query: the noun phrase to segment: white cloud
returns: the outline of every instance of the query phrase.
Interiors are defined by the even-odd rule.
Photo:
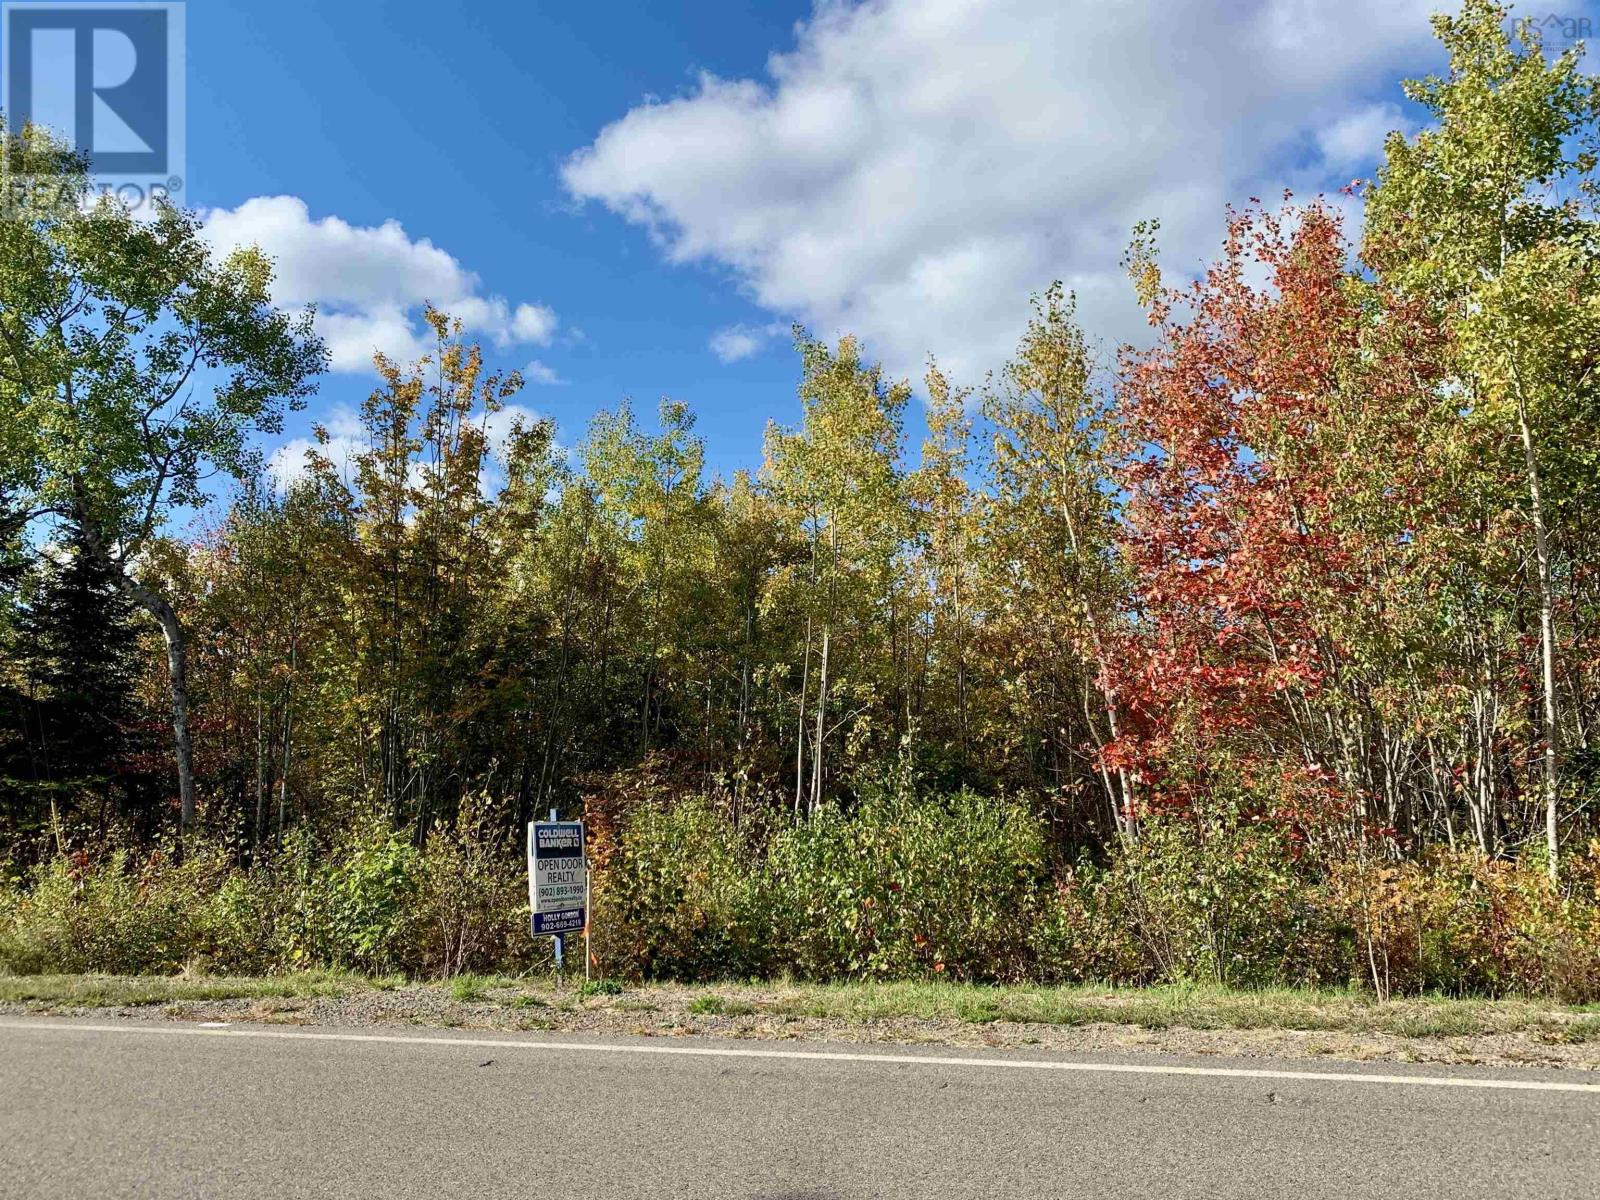
[[[397,362],[406,363],[426,354],[429,349],[418,323],[410,313],[396,305],[384,304],[365,311],[343,312],[320,306],[317,318],[317,328],[329,348],[332,369],[339,371],[359,371],[370,368],[375,350]]]
[[[563,166],[568,191],[648,228],[668,261],[729,267],[752,298],[774,314],[798,316],[822,336],[858,331],[894,371],[918,378],[930,350],[958,377],[975,378],[1005,359],[1027,316],[1027,296],[1058,277],[1077,292],[1090,331],[1113,340],[1139,336],[1143,328],[1117,263],[1134,221],[1157,216],[1168,268],[1190,272],[1215,254],[1227,201],[1345,183],[1328,163],[1292,170],[1295,153],[1327,130],[1326,153],[1348,159],[1362,132],[1340,122],[1397,93],[1397,80],[1435,62],[1426,14],[1439,0],[1240,0],[1138,0],[1115,5],[1081,0],[820,0],[791,50],[770,57],[764,80],[703,77],[682,97],[644,102],[603,130]]]
[[[326,433],[326,441],[319,445],[314,437],[297,437],[277,448],[268,459],[266,469],[281,491],[308,472],[308,453],[315,452],[331,460],[338,477],[354,485],[356,457],[369,447],[370,439],[357,411],[349,405],[341,404],[333,407],[321,424]],[[495,487],[499,480],[499,462],[515,424],[531,426],[541,418],[537,411],[524,405],[509,402],[496,411],[480,415],[493,460],[482,473],[487,487]],[[412,466],[410,481],[414,487],[423,483],[422,465],[418,463]]]
[[[542,305],[520,304],[515,310],[510,329],[511,336],[518,341],[547,345],[551,340],[558,324],[557,316],[552,309]]]
[[[1389,132],[1395,130],[1412,131],[1397,105],[1381,101],[1344,114],[1317,132],[1316,139],[1323,160],[1331,170],[1349,172],[1366,167],[1381,157],[1384,140]]]
[[[521,373],[526,383],[534,385],[547,386],[563,386],[568,382],[557,371],[538,359],[534,359],[524,366]]]
[[[508,302],[504,297],[484,294],[478,276],[426,238],[413,240],[393,219],[376,226],[354,226],[334,215],[313,219],[304,200],[291,196],[251,198],[234,209],[215,209],[205,214],[205,236],[222,253],[245,245],[257,245],[275,261],[274,302],[286,308],[317,304],[319,333],[327,340],[334,370],[355,371],[369,369],[374,349],[403,362],[427,352],[430,336],[418,317],[422,305],[429,302],[461,320],[466,331],[503,348],[516,344],[549,344],[558,324],[555,313],[544,305]]]
[[[294,438],[276,449],[267,460],[267,470],[279,488],[284,489],[308,472],[308,454],[314,452],[330,460],[340,478],[353,483],[355,472],[354,459],[369,443],[357,410],[347,405],[334,406],[320,423],[328,435],[326,442],[320,445],[313,437]]]
[[[717,330],[709,339],[708,346],[719,361],[728,364],[752,357],[764,350],[775,339],[787,331],[788,327],[778,321],[762,325],[737,324]]]

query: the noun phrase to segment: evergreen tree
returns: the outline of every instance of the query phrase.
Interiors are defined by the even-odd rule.
[[[17,793],[16,780],[26,774],[29,761],[26,742],[27,701],[19,656],[19,636],[17,624],[21,609],[21,587],[27,564],[20,534],[22,522],[9,519],[11,510],[4,492],[0,490],[0,823],[0,837],[14,828]]]
[[[124,744],[124,730],[134,711],[137,635],[131,602],[123,595],[103,557],[91,553],[80,530],[73,526],[57,554],[44,557],[31,582],[30,594],[18,620],[18,650],[25,688],[30,700],[25,714],[34,788],[50,797],[53,815],[59,815],[58,799],[99,791],[103,802]]]

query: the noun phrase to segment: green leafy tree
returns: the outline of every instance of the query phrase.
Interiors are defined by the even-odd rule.
[[[207,480],[215,474],[249,478],[258,466],[251,435],[280,432],[284,406],[301,403],[325,362],[325,350],[312,331],[310,312],[294,318],[272,307],[270,263],[253,249],[217,260],[194,215],[161,205],[149,221],[136,220],[117,203],[104,197],[91,208],[32,201],[0,226],[0,446],[10,489],[26,519],[69,519],[82,530],[85,546],[108,566],[119,588],[159,623],[166,643],[182,830],[194,822],[195,792],[187,681],[188,640],[176,607],[146,576],[142,556],[172,516],[207,501]],[[0,132],[8,151],[32,173],[53,172],[61,184],[55,194],[88,199],[86,166],[34,128]]]
[[[980,674],[975,644],[979,623],[982,536],[987,510],[982,493],[971,483],[973,418],[969,408],[970,392],[954,386],[935,365],[926,375],[928,436],[923,443],[920,466],[906,478],[906,491],[917,517],[917,561],[923,619],[918,622],[925,649],[918,655],[925,737],[943,738],[953,750],[954,765],[963,778],[972,765],[974,679]]]
[[[1536,25],[1525,20],[1506,33],[1507,8],[1487,0],[1468,0],[1458,17],[1436,16],[1433,23],[1450,56],[1448,73],[1406,84],[1407,95],[1430,112],[1434,122],[1411,140],[1391,134],[1376,188],[1368,200],[1367,260],[1388,286],[1433,300],[1457,337],[1459,355],[1445,395],[1467,422],[1505,433],[1516,447],[1538,600],[1542,726],[1542,793],[1549,872],[1557,869],[1562,727],[1558,614],[1560,522],[1594,493],[1592,438],[1600,407],[1595,377],[1600,337],[1600,228],[1595,221],[1595,171],[1600,140],[1600,94],[1595,77],[1582,73],[1580,47],[1549,60],[1543,52]]]
[[[886,644],[893,661],[907,604],[904,592],[904,550],[912,523],[898,462],[902,449],[902,414],[911,391],[906,383],[885,381],[880,367],[863,362],[858,342],[845,337],[835,353],[819,341],[801,341],[803,422],[798,431],[769,426],[762,479],[785,519],[791,539],[805,547],[805,560],[776,573],[767,603],[804,614],[796,729],[795,809],[807,794],[811,812],[822,804],[829,746],[833,735],[848,728],[847,745],[870,736],[884,694],[873,666]],[[803,764],[809,717],[811,758],[809,792]]]
[[[1036,738],[1048,781],[1058,788],[1070,787],[1097,773],[1109,811],[1126,836],[1133,834],[1133,796],[1129,775],[1096,761],[1100,751],[1121,733],[1118,696],[1106,677],[1121,589],[1116,559],[1110,399],[1098,380],[1089,347],[1075,316],[1075,300],[1056,283],[1034,301],[1034,315],[1015,355],[984,400],[984,411],[992,427],[985,597],[988,649],[1006,663],[1011,697],[1005,729]]]

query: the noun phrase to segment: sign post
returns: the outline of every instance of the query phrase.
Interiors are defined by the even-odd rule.
[[[547,822],[531,822],[528,827],[528,858],[531,931],[534,936],[550,935],[555,939],[555,960],[559,979],[563,964],[565,934],[581,931],[585,934],[586,978],[587,964],[588,871],[585,856],[584,828],[582,822],[560,822],[553,809]]]

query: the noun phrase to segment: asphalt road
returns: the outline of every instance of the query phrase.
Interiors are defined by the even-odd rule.
[[[1402,1200],[1430,1197],[1593,1197],[1600,1193],[1600,1081],[1579,1073],[1458,1071],[1133,1056],[1099,1058],[670,1039],[605,1040],[440,1031],[325,1031],[0,1020],[0,1198],[364,1197],[758,1198],[812,1200],[846,1197],[1379,1197]]]

